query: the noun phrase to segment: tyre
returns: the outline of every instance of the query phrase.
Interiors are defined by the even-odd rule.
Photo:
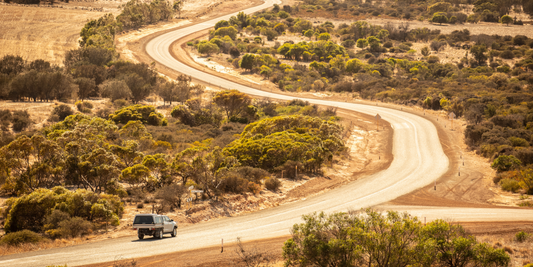
[[[161,239],[163,238],[163,230],[161,229],[159,230],[159,234],[158,238]]]
[[[144,234],[138,234],[138,238],[141,240],[144,239]]]
[[[173,230],[173,232],[171,234],[172,237],[176,237],[177,235],[177,230],[176,226]]]

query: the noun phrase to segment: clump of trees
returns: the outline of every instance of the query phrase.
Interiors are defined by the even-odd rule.
[[[81,189],[76,191],[70,191],[60,186],[50,189],[40,188],[29,194],[16,198],[11,198],[6,201],[6,209],[4,209],[4,228],[7,233],[28,230],[35,232],[47,233],[52,237],[57,237],[62,235],[67,236],[72,233],[59,234],[58,231],[73,231],[72,227],[61,223],[65,221],[69,221],[80,224],[84,221],[76,222],[74,220],[81,220],[104,224],[108,223],[118,225],[119,219],[124,212],[123,204],[118,196],[105,194],[99,194],[89,191]]]
[[[157,112],[154,106],[145,105],[141,105],[137,105],[127,106],[120,109],[109,115],[109,119],[113,121],[118,124],[126,124],[131,121],[140,121],[144,124],[156,126],[167,126],[168,122],[161,113]]]
[[[53,238],[70,236],[73,237],[88,233],[92,230],[93,225],[106,224],[118,225],[120,217],[123,215],[124,209],[123,204],[118,196],[105,194],[99,194],[89,191],[81,189],[76,191],[70,191],[60,186],[49,189],[40,188],[29,194],[16,198],[11,198],[6,201],[6,208],[3,212],[6,219],[4,223],[4,228],[7,233],[11,233],[26,230],[30,230],[34,232],[43,233]]]
[[[507,266],[510,262],[510,256],[502,249],[497,249],[486,243],[480,243],[460,225],[451,223],[441,220],[436,220],[424,225],[414,216],[390,211],[386,213],[382,213],[371,210],[367,210],[360,214],[352,212],[348,213],[336,213],[329,215],[322,213],[303,216],[304,222],[293,226],[292,231],[292,238],[286,241],[283,247],[283,256],[285,260],[285,266],[407,266],[413,265],[434,266]]]
[[[114,41],[116,34],[125,30],[136,29],[146,25],[158,23],[158,22],[171,19],[174,15],[175,10],[171,4],[167,1],[157,0],[146,3],[136,0],[131,0],[124,5],[121,12],[116,18],[111,14],[107,14],[98,19],[87,22],[82,30],[80,34],[81,38],[79,42],[82,48],[93,47],[103,48],[111,51],[115,51]]]
[[[297,161],[304,165],[303,171],[312,172],[318,171],[324,162],[331,159],[333,155],[341,151],[344,147],[341,136],[342,132],[342,128],[332,120],[327,121],[314,117],[295,115],[290,116],[281,116],[265,119],[252,123],[245,128],[240,138],[233,142],[224,149],[228,154],[236,158],[243,164],[248,166],[271,170],[282,165],[288,161]]]

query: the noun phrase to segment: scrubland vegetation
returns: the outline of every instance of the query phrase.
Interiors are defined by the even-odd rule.
[[[478,242],[474,236],[468,234],[461,225],[455,224],[441,220],[437,220],[425,225],[408,214],[401,214],[394,212],[381,213],[370,210],[360,214],[352,212],[327,215],[323,213],[307,215],[303,217],[304,222],[293,226],[292,233],[292,238],[286,241],[283,248],[283,256],[285,260],[285,266],[454,266],[507,266],[510,262],[510,256],[501,248],[493,248],[490,244]]]
[[[153,211],[160,212],[182,208],[182,197],[190,186],[204,190],[201,199],[217,201],[225,194],[258,193],[264,188],[276,192],[283,181],[277,178],[282,171],[289,179],[297,179],[296,168],[299,174],[320,173],[320,167],[345,149],[341,136],[344,132],[333,109],[322,110],[303,101],[279,103],[254,99],[235,90],[206,94],[203,86],[192,84],[190,76],[180,75],[174,81],[158,77],[155,70],[147,65],[121,61],[113,46],[114,35],[120,31],[167,19],[181,6],[170,7],[163,2],[141,3],[133,1],[125,5],[122,14],[114,18],[111,14],[89,22],[81,31],[80,48],[67,53],[62,68],[41,60],[28,62],[20,57],[8,55],[0,59],[0,98],[15,101],[56,101],[71,102],[78,100],[74,105],[56,104],[43,129],[35,129],[29,112],[2,110],[2,133],[0,153],[0,188],[2,195],[11,196],[4,204],[2,211],[4,229],[7,235],[4,244],[9,245],[60,238],[77,237],[99,231],[118,224],[123,213],[125,201],[144,201],[148,193],[158,199]],[[141,103],[148,98],[159,98],[172,106],[152,106]],[[90,99],[104,96],[112,100],[96,109]]]
[[[171,18],[182,6],[177,2],[172,6],[165,1],[154,1],[149,4],[130,0],[116,18],[111,14],[88,22],[81,32],[80,48],[67,53],[62,68],[41,60],[27,62],[21,57],[8,55],[0,60],[0,98],[15,101],[76,101],[76,111],[66,104],[57,104],[44,129],[31,129],[32,122],[28,112],[1,110],[0,186],[2,194],[10,196],[2,210],[6,235],[0,241],[5,246],[39,242],[44,238],[78,237],[118,224],[126,200],[141,201],[149,193],[156,197],[155,213],[182,208],[182,197],[190,185],[205,192],[198,197],[212,201],[224,201],[224,194],[258,193],[265,188],[275,192],[280,188],[279,173],[296,180],[301,173],[320,173],[322,166],[344,151],[343,132],[334,109],[322,109],[300,100],[283,103],[254,99],[235,90],[206,94],[203,86],[191,84],[191,77],[180,75],[174,81],[159,77],[153,66],[122,61],[113,46],[116,33]],[[283,90],[292,92],[313,91],[350,92],[352,97],[411,105],[454,113],[469,122],[464,137],[470,147],[491,160],[499,175],[494,179],[506,190],[533,194],[532,137],[533,40],[525,36],[503,36],[471,35],[467,29],[447,34],[425,28],[411,30],[408,24],[379,26],[360,21],[337,25],[331,22],[317,24],[301,17],[314,14],[355,19],[364,14],[430,20],[435,23],[460,23],[481,21],[521,24],[504,16],[514,7],[532,13],[530,2],[475,1],[473,14],[465,11],[464,1],[420,2],[415,0],[381,1],[371,3],[304,0],[299,6],[278,6],[252,16],[240,13],[226,21],[219,21],[209,35],[209,40],[189,42],[202,54],[225,53],[234,67],[262,75]],[[324,266],[383,265],[504,266],[510,261],[505,251],[478,242],[458,225],[437,221],[425,226],[410,216],[391,213],[383,215],[368,211],[366,218],[354,214],[314,215],[306,216],[303,224],[294,226],[293,237],[284,247],[287,266],[313,264]],[[445,62],[433,54],[446,46],[464,49],[465,55],[459,62]],[[172,105],[172,110],[143,104],[146,99],[158,97]],[[108,97],[110,102],[96,110],[88,98]],[[283,35],[302,40],[279,43],[276,39]],[[423,41],[428,45],[417,52],[412,45]]]
[[[529,2],[495,1],[476,1],[472,4],[462,1],[425,2],[413,1],[380,1],[369,3],[354,1],[335,2],[307,0],[296,6],[276,6],[269,10],[251,16],[240,13],[226,21],[219,21],[210,32],[208,40],[188,42],[202,54],[222,53],[228,55],[227,59],[234,67],[263,76],[282,90],[293,92],[315,91],[350,92],[352,97],[417,106],[433,110],[451,112],[467,121],[465,139],[469,147],[494,162],[493,166],[500,172],[495,179],[496,184],[503,178],[505,184],[511,184],[512,191],[530,194],[532,181],[528,174],[533,163],[530,145],[532,141],[531,120],[533,77],[533,40],[525,36],[471,35],[467,29],[454,31],[450,34],[441,34],[439,30],[423,28],[410,29],[408,21],[397,24],[373,25],[363,21],[337,24],[327,21],[318,24],[303,18],[304,14],[328,17],[357,18],[363,11],[367,13],[387,14],[389,5],[396,12],[388,16],[409,18],[413,16],[430,17],[437,13],[456,23],[464,23],[469,20],[494,22],[514,9],[522,12],[531,13]],[[455,61],[437,57],[446,46],[463,52],[465,56]],[[473,7],[473,14],[456,13]],[[417,43],[426,44],[418,51],[413,49]],[[509,158],[518,160],[502,165]],[[287,41],[281,43],[275,40],[282,37]],[[511,23],[505,18],[502,23]]]

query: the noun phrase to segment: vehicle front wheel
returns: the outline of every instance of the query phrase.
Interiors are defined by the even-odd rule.
[[[177,235],[177,230],[176,226],[173,230],[173,232],[171,234],[172,237],[176,237]]]
[[[138,234],[138,238],[142,240],[143,238],[144,240],[144,234]]]

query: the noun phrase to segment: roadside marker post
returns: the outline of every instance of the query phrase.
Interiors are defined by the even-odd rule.
[[[375,116],[376,122],[377,131],[379,131],[379,121],[381,118],[382,117],[378,114]]]
[[[186,209],[190,209],[191,208],[192,196],[191,192],[194,188],[194,186],[190,186],[188,189],[189,192],[188,197],[186,200]]]
[[[449,115],[448,115],[451,121],[451,129],[453,132],[453,121],[456,117],[456,115],[452,112],[450,112]]]

